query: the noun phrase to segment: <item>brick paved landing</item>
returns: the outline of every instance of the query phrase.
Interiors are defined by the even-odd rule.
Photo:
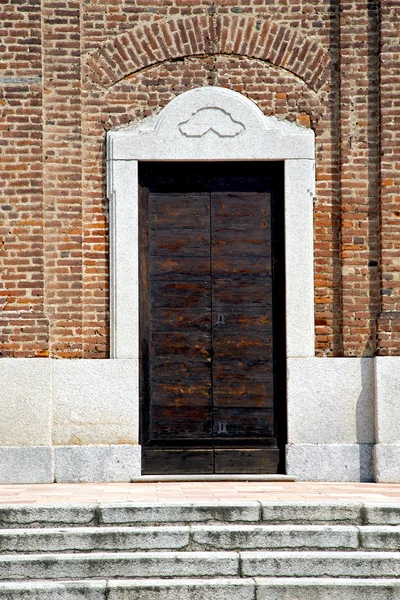
[[[168,502],[191,501],[259,500],[268,501],[282,500],[287,501],[345,501],[400,502],[400,484],[350,483],[280,482],[166,482],[160,483],[71,483],[0,485],[0,504],[35,503],[41,504],[56,503],[122,502],[131,501],[137,502],[150,501]]]

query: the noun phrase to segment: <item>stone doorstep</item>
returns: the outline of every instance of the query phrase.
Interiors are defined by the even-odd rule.
[[[254,481],[265,482],[295,482],[296,478],[292,476],[280,474],[273,475],[251,474],[212,474],[210,475],[145,475],[130,479],[131,483],[159,483],[168,482],[172,483],[177,482],[217,482],[222,481],[232,482],[239,481],[250,482]]]

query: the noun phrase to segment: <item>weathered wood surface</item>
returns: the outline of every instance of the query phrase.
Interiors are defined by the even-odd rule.
[[[251,449],[251,443],[276,446],[274,418],[273,375],[271,217],[271,196],[264,181],[240,177],[213,177],[203,164],[203,177],[189,174],[178,182],[161,176],[149,193],[145,220],[148,225],[148,245],[143,245],[143,252],[147,252],[143,301],[147,304],[148,326],[141,328],[146,334],[148,384],[145,403],[144,460],[146,472],[276,472],[278,451],[272,447]],[[248,445],[247,451],[235,446]],[[221,443],[225,450],[217,450]]]

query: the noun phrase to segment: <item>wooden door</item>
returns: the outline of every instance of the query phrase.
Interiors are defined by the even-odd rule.
[[[186,165],[151,165],[142,175],[141,212],[142,247],[141,255],[142,425],[143,471],[147,473],[227,473],[276,472],[279,458],[274,390],[273,297],[273,258],[271,202],[273,189],[271,174],[245,164],[223,163]]]

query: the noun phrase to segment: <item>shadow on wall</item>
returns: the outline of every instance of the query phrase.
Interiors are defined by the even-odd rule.
[[[372,457],[373,445],[375,442],[374,403],[375,390],[374,377],[374,369],[370,367],[374,359],[365,359],[360,361],[360,370],[361,390],[356,405],[356,440],[359,445],[360,461],[360,481],[367,482],[373,481],[372,464]]]

